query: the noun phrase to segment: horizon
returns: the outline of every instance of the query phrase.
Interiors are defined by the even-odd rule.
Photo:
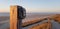
[[[31,12],[34,13],[59,13],[60,15],[60,12]],[[0,12],[1,13],[11,13],[9,12]]]

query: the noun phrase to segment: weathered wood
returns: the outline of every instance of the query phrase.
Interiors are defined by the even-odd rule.
[[[17,29],[17,18],[18,20],[17,15],[18,15],[17,12],[17,6],[10,6],[10,29]]]
[[[51,25],[51,20],[48,16],[47,20],[48,18],[48,23],[47,27],[48,25],[47,29],[52,29],[52,25],[51,27],[52,23]]]

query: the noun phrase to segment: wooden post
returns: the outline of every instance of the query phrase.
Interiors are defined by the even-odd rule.
[[[46,29],[51,29],[52,25],[51,27],[51,20],[48,16],[47,20],[48,18],[48,28]]]
[[[10,6],[10,29],[17,29],[17,20],[18,22],[17,14],[18,16],[17,11],[17,6]]]
[[[10,6],[10,29],[22,29],[21,23],[22,25],[22,18],[23,20],[26,16],[26,10],[21,6],[15,5],[17,6]]]

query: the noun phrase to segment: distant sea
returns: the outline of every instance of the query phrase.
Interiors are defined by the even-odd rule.
[[[29,16],[34,15],[44,15],[55,14],[60,14],[60,13],[28,13],[25,15]],[[0,13],[0,16],[10,16],[10,13]]]
[[[0,13],[0,16],[9,16],[11,14],[7,13]]]

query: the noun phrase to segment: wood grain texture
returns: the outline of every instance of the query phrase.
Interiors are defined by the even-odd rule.
[[[17,29],[17,18],[18,20],[17,15],[17,6],[10,6],[10,29]]]

